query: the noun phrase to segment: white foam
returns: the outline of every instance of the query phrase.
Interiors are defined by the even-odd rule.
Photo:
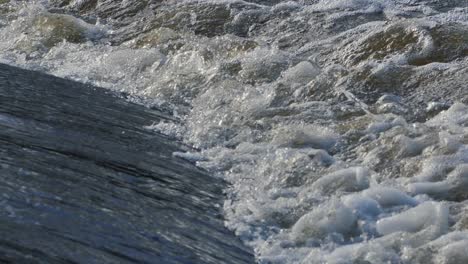
[[[334,146],[339,138],[340,137],[331,130],[327,128],[314,126],[306,126],[298,124],[294,124],[296,125],[281,126],[272,131],[273,138],[272,143],[284,147],[303,147],[308,146],[314,148],[328,150]]]
[[[354,192],[363,190],[369,188],[369,178],[370,172],[366,168],[360,167],[354,168],[349,168],[337,171],[323,176],[313,183],[310,188],[311,190],[320,192],[325,193],[335,193],[339,191],[346,192]]]
[[[446,232],[454,228],[448,218],[456,219],[448,207],[466,199],[468,152],[468,106],[457,102],[426,122],[409,122],[402,115],[412,115],[406,98],[388,94],[376,99],[372,93],[361,95],[354,92],[376,79],[375,89],[392,90],[393,78],[416,74],[405,81],[413,85],[439,74],[454,74],[454,79],[463,77],[466,57],[445,63],[437,61],[421,66],[408,64],[413,59],[426,58],[437,50],[430,29],[467,24],[466,7],[439,12],[436,1],[422,1],[378,0],[287,1],[272,6],[233,0],[218,1],[186,0],[170,2],[178,7],[188,3],[230,4],[233,20],[257,12],[262,22],[254,23],[255,17],[248,17],[249,31],[246,37],[236,37],[233,33],[215,37],[200,36],[176,27],[150,30],[121,45],[108,45],[115,32],[111,21],[105,26],[99,23],[93,25],[67,15],[52,14],[40,3],[24,5],[15,0],[17,10],[2,19],[4,26],[0,28],[0,61],[124,92],[158,101],[157,106],[168,106],[181,123],[165,122],[154,124],[149,120],[145,128],[180,139],[201,149],[201,153],[174,153],[176,157],[190,160],[230,182],[224,207],[226,225],[255,249],[259,263],[419,263],[418,251],[440,263],[467,259],[460,249],[466,245],[467,234]],[[83,37],[76,41],[70,37],[51,41],[47,30],[28,35],[37,17],[51,17],[63,21]],[[368,42],[396,27],[401,32],[414,34],[416,40],[409,38],[401,47],[397,45],[404,34],[381,46]],[[420,102],[428,105],[426,112],[433,114],[449,106],[450,101],[437,103]],[[177,42],[177,48],[167,51],[167,44]],[[367,59],[365,47],[376,49]],[[83,1],[73,1],[72,6],[79,6]],[[236,10],[244,4],[245,11]],[[421,95],[412,94],[410,100]]]
[[[445,233],[448,229],[448,207],[442,203],[428,202],[420,205],[414,208],[393,216],[379,220],[377,223],[377,230],[380,234],[385,235],[397,232],[408,232],[412,233],[420,231],[425,228],[432,226],[440,230],[441,233]]]
[[[413,206],[417,205],[417,201],[413,198],[401,191],[397,189],[388,187],[375,187],[368,189],[363,192],[363,196],[371,198],[378,202],[382,207],[398,206],[403,205]]]
[[[332,234],[337,234],[341,236],[347,236],[354,231],[357,219],[353,211],[336,201],[331,201],[331,202],[320,205],[311,212],[301,217],[292,228],[291,234],[294,239],[300,241],[310,239],[323,239]]]

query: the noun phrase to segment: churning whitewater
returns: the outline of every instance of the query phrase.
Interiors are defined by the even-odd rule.
[[[178,121],[154,122],[144,128],[166,134],[196,147],[200,152],[173,154],[192,161],[230,183],[224,205],[225,225],[254,250],[258,263],[418,263],[449,264],[468,263],[468,66],[468,1],[464,0],[188,0],[62,0],[36,1],[0,0],[0,62],[100,86],[120,92],[130,100],[171,113]]]

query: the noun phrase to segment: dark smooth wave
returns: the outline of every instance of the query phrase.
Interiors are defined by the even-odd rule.
[[[241,244],[235,236],[224,227],[221,212],[223,182],[210,176],[190,163],[172,155],[174,151],[188,148],[167,137],[144,129],[145,125],[169,118],[162,113],[129,102],[106,90],[4,65],[0,65],[0,234],[0,263],[246,263],[253,262],[252,253]]]

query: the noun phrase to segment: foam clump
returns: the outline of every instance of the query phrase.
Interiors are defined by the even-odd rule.
[[[382,119],[375,120],[374,122],[370,123],[366,130],[367,133],[374,133],[372,134],[380,133],[384,132],[394,127],[400,126],[404,126],[403,127],[407,125],[406,121],[402,118],[397,116],[384,116],[384,118]]]
[[[280,76],[281,72],[287,68],[287,56],[284,52],[258,48],[247,54],[247,56],[242,59],[242,69],[239,74],[244,78],[252,82],[266,82],[274,80]]]
[[[431,119],[426,123],[432,126],[444,126],[453,131],[454,132],[460,131],[462,128],[468,126],[468,106],[464,104],[460,103],[455,103],[447,110],[443,111],[436,116]]]
[[[366,168],[360,167],[354,168],[349,168],[337,171],[323,176],[316,181],[311,185],[310,189],[324,193],[335,193],[339,191],[344,192],[355,192],[363,190],[369,188],[369,178],[370,172]]]
[[[443,233],[448,229],[448,208],[445,204],[433,202],[428,202],[396,215],[382,219],[377,222],[377,231],[384,236],[396,232],[408,232],[412,233],[420,231],[425,228],[431,227],[435,227]]]
[[[427,157],[422,163],[421,170],[414,176],[413,181],[418,182],[434,182],[443,179],[447,174],[447,172],[461,164],[468,163],[468,147],[460,147],[457,152],[443,155],[436,155]]]
[[[341,203],[336,201],[332,201],[321,205],[313,209],[313,211],[301,217],[292,228],[291,234],[293,238],[298,241],[304,241],[308,239],[323,239],[329,235],[336,234],[343,236],[349,236],[355,229],[357,218],[353,211],[345,206]]]
[[[467,263],[468,261],[468,253],[466,249],[468,248],[468,240],[464,240],[462,241],[454,242],[446,245],[441,248],[438,252],[438,253],[435,257],[435,262],[443,264],[447,263]]]
[[[444,235],[420,247],[406,251],[403,256],[404,263],[420,263],[437,264],[468,263],[468,253],[466,249],[468,245],[468,232],[464,231],[455,231]]]
[[[409,191],[414,194],[426,194],[433,197],[440,199],[457,200],[462,200],[467,199],[468,195],[466,191],[468,187],[468,164],[461,164],[456,167],[453,171],[448,174],[445,180],[437,182],[423,182],[413,183],[408,186]]]
[[[343,197],[343,201],[344,205],[358,213],[360,216],[360,218],[374,218],[383,213],[382,207],[380,205],[377,201],[371,198],[363,196],[360,194],[354,194],[356,195],[351,195]]]
[[[303,84],[307,83],[313,79],[320,73],[320,69],[318,67],[307,61],[304,61],[299,63],[293,67],[289,68],[285,71],[282,73],[284,79],[290,82],[296,83]]]
[[[389,187],[374,187],[364,191],[362,194],[364,196],[373,199],[379,203],[379,205],[383,207],[400,206],[406,205],[407,206],[414,206],[418,204],[416,200],[403,192],[397,189]]]
[[[367,264],[372,263],[400,263],[400,258],[398,253],[394,248],[396,239],[393,237],[385,237],[381,238],[377,238],[371,242],[369,241],[361,243],[346,245],[337,248],[329,254],[320,255],[311,253],[306,260],[306,263],[320,264],[324,263],[331,264],[340,264],[363,263]]]
[[[424,149],[432,145],[433,143],[430,137],[422,136],[424,137],[416,138],[410,138],[406,136],[401,135],[396,138],[399,142],[400,147],[399,151],[397,155],[400,157],[410,157],[415,156],[421,154]]]
[[[310,147],[318,149],[330,150],[337,142],[340,137],[330,129],[316,126],[311,126],[291,125],[289,126],[285,126],[279,127],[273,131],[273,139],[272,143],[282,146],[299,147]]]

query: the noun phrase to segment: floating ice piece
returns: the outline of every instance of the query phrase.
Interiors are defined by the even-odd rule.
[[[401,191],[393,188],[387,187],[374,187],[363,192],[363,196],[371,198],[375,200],[383,207],[388,207],[400,205],[405,205],[414,206],[419,203],[413,198]]]
[[[431,226],[433,226],[442,232],[446,231],[448,228],[448,214],[449,216],[448,208],[444,203],[426,202],[416,207],[396,215],[379,220],[376,225],[379,233],[383,235],[387,235],[396,232],[407,232],[414,233]]]

